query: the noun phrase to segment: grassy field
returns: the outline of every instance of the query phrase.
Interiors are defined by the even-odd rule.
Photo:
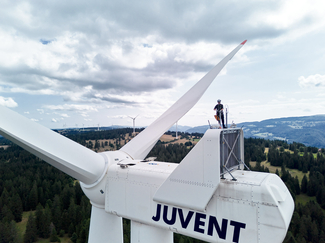
[[[23,236],[25,232],[26,228],[27,222],[30,212],[23,212],[22,221],[16,224],[17,225],[18,233],[20,237],[21,241],[23,238]]]
[[[296,169],[292,169],[286,168],[286,170],[288,170],[292,177],[296,177],[297,176],[300,183],[301,183],[302,179],[305,176],[303,175],[307,175],[307,178],[309,178],[309,172],[307,173],[303,173],[303,172]],[[262,161],[264,162],[261,162],[261,165],[268,168],[271,173],[275,173],[278,168],[279,173],[281,173],[281,167],[277,166],[274,166],[270,165],[270,163],[266,161]],[[253,161],[249,162],[251,166],[255,167],[256,166],[256,162],[251,162]]]
[[[292,169],[286,168],[290,173],[292,177],[296,177],[297,176],[300,183],[301,183],[302,179],[303,178],[305,174],[306,174],[308,179],[309,175],[309,172],[307,173],[303,173],[303,172],[296,169]],[[263,165],[268,168],[270,172],[275,173],[276,171],[277,168],[279,172],[281,171],[281,167],[278,167],[270,165],[270,163],[266,161],[263,161],[262,163],[261,161],[261,165]]]
[[[296,204],[301,203],[301,204],[305,204],[310,201],[316,201],[316,197],[310,197],[305,194],[299,194],[301,195],[297,195],[296,198]]]

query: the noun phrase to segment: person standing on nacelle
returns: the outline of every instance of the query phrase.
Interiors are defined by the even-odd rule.
[[[222,127],[225,128],[227,127],[224,124],[224,117],[223,108],[223,104],[221,104],[221,100],[219,99],[217,100],[218,104],[214,107],[214,110],[216,110],[216,114],[215,118],[216,118],[220,125],[221,127],[221,121],[222,123]]]

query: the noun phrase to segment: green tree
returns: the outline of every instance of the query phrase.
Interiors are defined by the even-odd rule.
[[[0,222],[0,242],[7,243],[7,242],[14,243],[19,243],[21,242],[19,237],[17,227],[15,222],[13,221],[9,222],[4,222],[6,223]]]
[[[78,238],[76,233],[75,231],[72,235],[72,237],[70,238],[73,243],[76,243]]]
[[[14,220],[14,216],[11,211],[7,206],[8,205],[4,205],[1,210],[0,215],[0,219],[4,222],[9,222],[13,220]]]
[[[52,221],[54,225],[57,229],[61,229],[61,218],[62,212],[61,207],[61,203],[59,195],[55,195],[54,200],[52,206]]]
[[[70,203],[70,205],[68,209],[68,213],[69,223],[73,225],[77,225],[77,216],[78,212],[77,211],[77,207],[75,203],[73,198],[71,198]]]
[[[0,208],[1,208],[5,205],[9,205],[9,197],[10,197],[8,192],[6,188],[4,188],[1,195],[0,200]]]
[[[61,241],[57,234],[55,227],[53,226],[50,237],[50,242],[61,242]]]
[[[304,175],[304,176],[301,183],[301,191],[302,193],[306,193],[307,191],[308,181],[306,175]]]
[[[43,209],[42,205],[38,204],[36,208],[35,216],[35,220],[37,229],[37,235],[40,237],[44,237],[43,232],[44,218]]]
[[[33,213],[29,213],[31,214],[29,215],[26,227],[26,230],[24,236],[24,243],[31,243],[36,241],[37,239],[37,230],[36,221]]]
[[[50,232],[51,216],[51,211],[48,204],[45,207],[44,211],[43,212],[44,217],[43,222],[44,222],[42,228],[42,234],[44,238],[48,238],[50,236]]]
[[[18,193],[14,193],[14,194],[11,199],[10,202],[11,207],[11,211],[14,217],[14,219],[16,222],[20,222],[22,219],[23,209],[23,205],[20,196],[19,197]]]
[[[37,205],[38,205],[38,189],[36,181],[34,181],[33,186],[29,194],[29,195],[28,199],[29,203],[28,205],[30,210],[35,210]]]
[[[301,190],[300,187],[298,177],[296,176],[294,180],[294,184],[296,195],[299,195]]]

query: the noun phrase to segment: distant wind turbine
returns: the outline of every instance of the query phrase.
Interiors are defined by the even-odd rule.
[[[137,116],[133,118],[133,117],[129,116],[127,116],[133,120],[133,134],[135,134],[135,119],[140,115],[138,114]]]

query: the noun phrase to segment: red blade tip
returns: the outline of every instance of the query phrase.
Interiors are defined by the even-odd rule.
[[[248,41],[246,40],[242,42],[241,45],[243,45]]]

